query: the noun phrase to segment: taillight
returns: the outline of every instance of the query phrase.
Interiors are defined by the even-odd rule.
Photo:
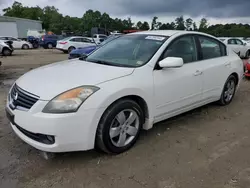
[[[67,42],[59,42],[59,44],[67,44]]]

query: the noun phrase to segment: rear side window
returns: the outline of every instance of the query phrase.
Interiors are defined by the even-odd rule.
[[[228,42],[228,44],[237,44],[235,40],[236,39],[229,39]]]
[[[78,42],[82,42],[82,38],[73,38],[69,41]]]
[[[225,45],[224,45],[220,42],[212,38],[207,37],[203,36],[198,36],[201,47],[202,57],[205,61],[205,59],[210,59],[219,57],[227,55],[226,54],[226,49]]]

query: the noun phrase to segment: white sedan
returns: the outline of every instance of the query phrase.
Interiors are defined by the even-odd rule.
[[[227,45],[242,58],[249,58],[250,54],[250,45],[244,41],[240,39],[236,38],[218,38],[222,41]]]
[[[33,48],[32,44],[26,41],[21,40],[13,37],[5,37],[1,36],[0,39],[0,41],[11,41],[14,43],[12,44],[14,49],[28,49]]]
[[[73,50],[80,47],[84,47],[96,45],[94,39],[86,37],[68,37],[58,41],[57,42],[56,48],[59,50],[64,52],[65,53],[69,53]]]
[[[47,152],[64,152],[86,150],[97,148],[105,152],[115,154],[121,153],[132,147],[137,140],[142,129],[151,129],[155,123],[215,101],[222,105],[227,105],[232,101],[243,76],[243,64],[240,58],[223,43],[214,37],[206,34],[188,31],[147,31],[134,33],[122,36],[102,46],[85,58],[64,61],[35,69],[25,74],[17,80],[11,88],[8,97],[6,108],[7,116],[15,133],[25,142],[38,149]]]

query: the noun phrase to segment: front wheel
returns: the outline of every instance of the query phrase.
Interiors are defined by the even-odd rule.
[[[219,104],[224,106],[225,105],[226,105],[230,104],[233,99],[233,98],[235,94],[237,84],[236,81],[236,77],[234,75],[230,75],[225,84],[222,92],[221,97],[219,101]]]
[[[6,48],[4,48],[2,52],[3,56],[11,56],[12,55],[12,51],[10,49]]]
[[[107,153],[118,154],[126,151],[132,147],[136,142],[139,136],[144,120],[144,116],[142,110],[138,104],[132,100],[128,99],[122,99],[112,105],[106,110],[101,119],[97,129],[96,138],[96,147]]]

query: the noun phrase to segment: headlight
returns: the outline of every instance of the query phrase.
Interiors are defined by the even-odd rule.
[[[83,86],[81,87],[75,88],[71,90],[65,92],[59,95],[50,101],[45,107],[42,112],[47,113],[67,113],[76,112],[82,103],[90,96],[98,90],[99,90],[99,88],[94,86]]]

